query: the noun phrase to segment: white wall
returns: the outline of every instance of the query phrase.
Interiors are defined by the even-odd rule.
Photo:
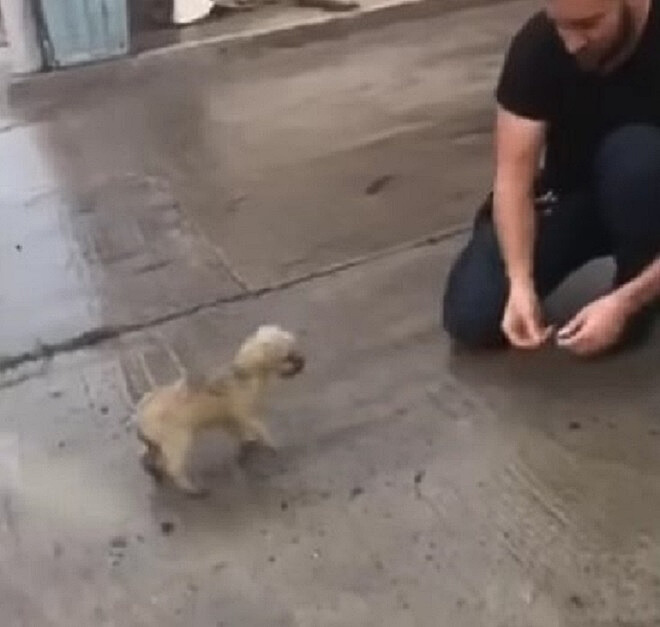
[[[34,72],[40,70],[42,66],[42,57],[37,35],[36,24],[30,0],[0,0],[0,10],[2,14],[5,33],[9,44],[12,72],[18,74]]]

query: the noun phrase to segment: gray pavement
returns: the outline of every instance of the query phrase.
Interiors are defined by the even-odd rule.
[[[24,278],[16,281],[20,294],[9,301],[20,328],[4,327],[1,339],[10,354],[32,352],[36,343],[57,344],[99,327],[122,327],[149,322],[196,305],[292,280],[332,265],[462,224],[488,189],[492,82],[512,26],[524,18],[532,3],[511,2],[415,22],[395,24],[336,42],[322,42],[295,49],[246,49],[220,53],[209,46],[164,58],[148,59],[81,73],[86,80],[48,80],[20,111],[23,119],[0,136],[2,206],[30,207],[15,219],[21,222],[3,234],[7,240],[2,265],[9,276],[37,275],[47,289],[23,291]],[[46,291],[50,310],[39,307]]]
[[[660,625],[660,504],[658,332],[647,345],[602,362],[580,363],[550,348],[536,355],[460,353],[439,330],[439,295],[451,260],[465,240],[451,232],[465,224],[489,186],[491,91],[504,45],[535,3],[508,2],[407,22],[293,49],[259,47],[223,52],[211,47],[89,70],[40,85],[15,105],[0,135],[0,201],[6,221],[0,236],[0,354],[0,615],[7,626],[78,625],[320,626],[522,627]],[[139,394],[187,369],[202,372],[227,360],[244,335],[261,322],[278,322],[300,333],[310,363],[307,372],[274,392],[269,421],[281,448],[277,457],[258,456],[245,468],[237,467],[233,447],[219,436],[200,442],[191,464],[213,492],[206,502],[155,489],[139,467],[131,413]],[[607,283],[610,267],[596,263],[571,282],[548,305],[557,319]]]

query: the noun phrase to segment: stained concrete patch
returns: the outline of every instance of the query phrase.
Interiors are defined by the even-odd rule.
[[[89,185],[82,191],[51,189],[55,174],[39,176],[28,179],[30,167],[42,174],[41,166],[27,160],[19,165],[24,177],[17,176],[10,183],[11,167],[0,176],[8,182],[0,202],[6,219],[0,238],[0,261],[3,296],[0,305],[3,321],[0,337],[2,361],[27,351],[38,351],[39,345],[57,344],[79,336],[81,345],[101,327],[112,334],[111,329],[148,323],[186,309],[241,293],[244,289],[232,277],[218,254],[185,218],[177,201],[167,183],[154,177],[123,176]],[[2,135],[0,144],[13,147],[4,153],[7,161],[23,142],[30,143],[22,128]]]
[[[389,247],[463,224],[486,195],[489,171],[489,136],[485,135],[473,144],[462,146],[455,144],[444,124],[436,124],[417,129],[406,129],[383,138],[289,167],[283,166],[244,185],[246,193],[234,211],[223,221],[221,229],[209,224],[208,233],[217,238],[244,278],[252,285],[268,285],[295,278],[355,256],[378,252]],[[370,187],[385,177],[389,177],[387,185],[377,185],[379,193],[369,192]],[[251,233],[249,244],[245,242],[245,233]],[[438,164],[452,163],[449,169]]]

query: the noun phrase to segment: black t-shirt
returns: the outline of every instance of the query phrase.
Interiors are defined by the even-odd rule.
[[[548,125],[544,172],[546,184],[560,190],[572,189],[586,183],[598,143],[607,132],[626,124],[643,123],[660,127],[660,0],[652,0],[647,23],[633,55],[621,66],[607,75],[583,72],[565,48],[553,24],[544,12],[536,13],[512,39],[496,91],[497,100],[502,107],[525,118],[547,121]]]

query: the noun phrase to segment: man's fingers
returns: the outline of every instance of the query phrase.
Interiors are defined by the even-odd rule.
[[[566,348],[573,349],[577,349],[584,344],[586,338],[585,327],[581,327],[572,333],[558,335],[558,344]]]
[[[562,345],[562,349],[563,348],[571,352],[576,355],[581,356],[587,356],[595,352],[595,348],[594,348],[590,339],[586,338],[580,338],[573,341],[569,344]]]
[[[544,344],[551,336],[553,332],[553,327],[549,326],[543,327],[537,318],[532,318],[530,319],[526,319],[526,325],[527,333],[534,347],[538,347]]]
[[[515,344],[516,347],[522,349],[534,349],[538,347],[539,343],[537,339],[533,338],[519,338]]]
[[[557,337],[560,342],[568,341],[572,337],[581,329],[586,321],[586,315],[584,311],[581,311],[570,321],[558,331]]]
[[[587,356],[597,352],[597,346],[592,331],[588,325],[584,324],[571,336],[559,341],[559,345],[563,348],[579,356]]]
[[[553,335],[556,329],[552,326],[547,326],[542,332],[541,339],[541,343],[544,343],[548,342]]]
[[[557,336],[557,345],[579,355],[584,354],[588,349],[588,345],[590,340],[589,323],[589,313],[585,308],[577,313],[575,317],[559,330]]]
[[[506,336],[512,345],[517,348],[525,348],[531,346],[532,342],[531,338],[527,337],[527,336],[521,327],[505,327],[504,332]]]
[[[517,348],[530,348],[533,342],[528,336],[523,325],[522,324],[514,325],[504,325],[503,330],[507,338],[512,345]]]
[[[542,345],[550,335],[552,329],[541,329],[535,320],[525,319],[519,319],[516,324],[512,324],[505,325],[504,331],[513,346],[517,348],[526,349],[535,349]]]

